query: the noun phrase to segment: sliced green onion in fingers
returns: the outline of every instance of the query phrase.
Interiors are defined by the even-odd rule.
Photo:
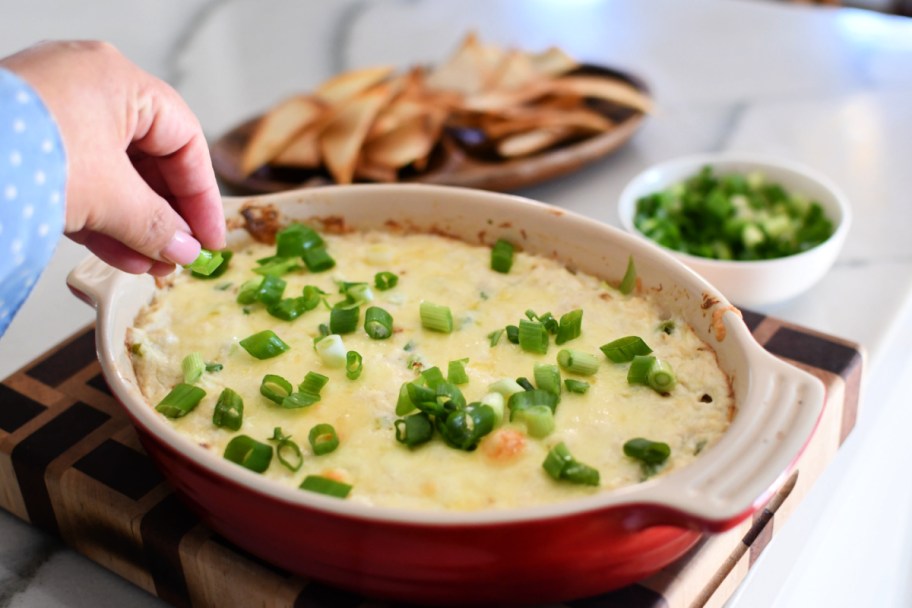
[[[279,355],[287,351],[290,347],[283,341],[271,330],[264,330],[248,337],[240,341],[240,345],[252,356],[261,360],[268,359]]]
[[[370,338],[376,340],[381,340],[389,338],[393,332],[393,317],[384,309],[376,306],[372,306],[367,308],[365,312],[364,329]]]
[[[183,358],[181,365],[184,383],[189,384],[193,384],[199,380],[206,368],[206,364],[199,352],[192,352]]]
[[[221,260],[215,268],[211,268],[212,263],[207,263],[203,271],[209,271],[207,272],[202,272],[191,269],[191,273],[193,277],[203,279],[214,279],[224,274],[229,267],[229,263],[234,253],[230,250],[223,250],[218,252],[221,256]]]
[[[542,323],[538,321],[532,321],[525,319],[520,319],[518,329],[518,342],[523,351],[542,354],[547,352],[549,341],[549,336],[547,331]]]
[[[557,359],[559,366],[568,372],[586,376],[595,374],[598,369],[599,361],[595,355],[579,351],[568,349],[563,349],[557,354]]]
[[[584,381],[569,378],[564,380],[565,386],[568,392],[579,394],[584,394],[588,391],[590,387],[589,383]]]
[[[633,292],[636,286],[637,276],[632,254],[628,259],[628,263],[625,274],[622,279],[619,286],[619,291],[626,296]]]
[[[277,458],[281,464],[293,472],[299,471],[303,463],[303,455],[299,446],[292,440],[290,436],[283,433],[280,427],[275,427],[273,437],[269,440],[277,443],[275,450]]]
[[[509,273],[513,263],[514,247],[511,243],[503,239],[498,239],[492,248],[491,253],[491,268],[496,271],[502,273]]]
[[[255,472],[262,473],[269,467],[273,454],[273,448],[269,445],[258,441],[246,435],[238,435],[229,441],[223,454],[224,458]]]
[[[205,396],[206,392],[201,388],[185,383],[179,383],[159,402],[155,409],[160,413],[169,418],[174,419],[182,417],[194,410]]]
[[[327,423],[321,423],[314,426],[309,432],[308,439],[314,454],[319,455],[327,454],[335,450],[339,444],[339,438],[333,426]]]
[[[356,351],[348,351],[346,354],[346,376],[351,380],[356,380],[361,374],[363,370],[363,359],[361,354]]]
[[[208,277],[223,263],[223,254],[219,251],[214,251],[203,248],[195,260],[184,267],[194,273]]]
[[[282,404],[285,398],[289,396],[293,390],[292,384],[287,380],[281,376],[273,374],[266,374],[261,381],[260,390],[260,394],[277,404]]]
[[[659,465],[665,462],[670,455],[671,451],[669,445],[665,443],[653,441],[640,437],[626,441],[623,447],[624,454],[648,465]]]
[[[656,359],[648,372],[647,381],[648,385],[656,391],[662,393],[666,393],[672,390],[676,384],[676,377],[672,368],[667,362]]]
[[[346,358],[347,352],[341,337],[336,334],[330,334],[318,340],[315,344],[315,348],[323,363],[329,367],[336,368],[344,367],[346,364]]]
[[[239,394],[229,388],[225,388],[219,396],[215,405],[212,421],[215,426],[225,428],[236,431],[242,426],[243,418],[244,404],[242,399]]]
[[[538,389],[544,390],[559,396],[561,392],[561,377],[559,369],[557,365],[541,363],[535,363],[533,370],[533,374],[535,379],[535,383]]]
[[[300,489],[314,492],[328,496],[339,498],[346,498],[352,489],[351,485],[318,475],[308,475],[299,486]]]
[[[388,290],[396,286],[398,282],[398,276],[391,272],[387,271],[375,273],[374,284],[376,288],[382,291]]]
[[[397,441],[404,444],[409,447],[414,447],[430,441],[433,435],[434,431],[433,423],[429,415],[424,412],[420,412],[406,416],[395,421],[395,435]]]
[[[627,336],[615,340],[600,347],[600,349],[608,359],[616,363],[623,363],[632,361],[636,355],[648,355],[653,351],[639,336]]]
[[[555,339],[555,343],[559,345],[579,337],[581,334],[581,326],[583,313],[582,309],[575,309],[561,316]]]
[[[448,365],[447,381],[452,384],[457,385],[465,384],[469,382],[469,378],[464,366],[470,361],[467,357],[462,359],[454,360],[449,362]]]
[[[442,333],[451,333],[453,330],[453,316],[450,308],[429,302],[421,302],[419,310],[422,327],[429,330]]]

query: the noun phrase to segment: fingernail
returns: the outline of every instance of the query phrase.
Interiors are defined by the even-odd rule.
[[[185,232],[178,230],[174,234],[171,240],[161,253],[162,257],[167,260],[176,264],[184,265],[192,263],[199,255],[201,250],[201,246],[199,242],[191,236]]]

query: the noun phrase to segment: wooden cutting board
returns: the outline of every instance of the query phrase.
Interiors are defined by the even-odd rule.
[[[24,520],[57,535],[76,550],[152,594],[176,606],[229,608],[234,606],[295,607],[331,606],[377,608],[389,605],[290,575],[239,549],[205,527],[179,501],[143,451],[128,420],[109,391],[96,358],[93,327],[88,327],[0,383],[0,506]],[[864,356],[858,345],[746,311],[745,319],[758,341],[773,353],[813,373],[827,385],[827,401],[821,423],[791,477],[786,480],[763,511],[724,534],[707,537],[679,561],[641,583],[593,598],[566,603],[574,608],[722,606],[780,526],[793,511],[855,424]]]

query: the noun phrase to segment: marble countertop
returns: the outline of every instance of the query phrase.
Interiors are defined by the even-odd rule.
[[[912,419],[902,387],[912,382],[907,346],[912,340],[912,203],[912,110],[912,20],[857,10],[746,0],[693,1],[531,0],[426,0],[307,2],[291,0],[162,0],[155,2],[35,0],[5,4],[0,22],[0,56],[45,38],[96,38],[111,41],[136,63],[174,85],[197,113],[210,140],[289,93],[306,90],[344,68],[385,63],[402,66],[444,59],[468,30],[476,30],[483,40],[535,50],[555,43],[583,61],[617,66],[640,75],[653,90],[659,109],[630,143],[617,153],[566,177],[519,192],[618,226],[616,200],[626,182],[647,165],[680,155],[723,150],[763,153],[801,162],[829,176],[845,191],[854,208],[855,222],[835,267],[817,286],[792,300],[759,311],[860,343],[868,355],[861,414],[855,431],[799,509],[776,536],[729,604],[733,606],[912,605],[912,491],[902,451]],[[0,510],[0,607],[89,606],[159,606],[163,603]],[[0,343],[0,377],[5,377],[93,319],[93,311],[69,294],[63,278],[85,251],[63,239],[52,262]]]

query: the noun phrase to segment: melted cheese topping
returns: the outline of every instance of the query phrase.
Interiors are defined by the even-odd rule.
[[[312,347],[320,323],[328,323],[329,312],[323,305],[290,322],[271,317],[260,303],[246,308],[235,302],[240,285],[254,276],[255,260],[274,254],[274,248],[251,242],[237,250],[226,273],[213,281],[196,279],[186,272],[178,272],[138,317],[129,339],[141,388],[153,407],[182,379],[181,361],[188,353],[199,352],[205,361],[222,363],[222,371],[205,373],[197,384],[207,392],[201,404],[185,417],[168,422],[219,458],[235,432],[215,427],[211,422],[215,401],[225,386],[244,397],[244,422],[240,432],[266,443],[277,426],[299,444],[305,456],[302,468],[293,473],[274,460],[264,476],[297,487],[307,474],[327,475],[354,485],[348,499],[376,505],[422,509],[478,510],[549,503],[643,481],[643,466],[623,454],[622,445],[635,436],[666,442],[672,454],[658,475],[686,465],[726,430],[734,407],[729,381],[717,364],[715,354],[681,318],[671,318],[675,328],[669,335],[658,326],[669,317],[648,296],[624,296],[594,277],[571,272],[552,260],[518,252],[509,275],[490,270],[490,249],[434,235],[395,235],[373,232],[324,236],[337,265],[330,271],[314,274],[301,270],[286,275],[285,297],[299,296],[305,285],[315,285],[327,292],[330,304],[342,299],[336,281],[372,281],[376,272],[389,270],[399,276],[398,286],[385,292],[373,288],[374,304],[387,310],[394,318],[394,334],[387,340],[371,340],[361,328],[342,337],[346,348],[362,353],[364,369],[358,380],[348,380],[343,369],[328,369]],[[416,379],[415,362],[446,371],[449,360],[468,358],[469,383],[460,387],[469,402],[481,400],[491,383],[505,378],[532,377],[535,362],[554,363],[561,347],[596,354],[601,362],[596,375],[578,378],[592,385],[585,395],[564,392],[556,411],[554,432],[543,439],[528,437],[522,424],[503,422],[471,452],[452,449],[437,434],[430,443],[411,449],[395,441],[396,404],[401,384]],[[492,348],[488,336],[493,331],[518,322],[527,310],[559,316],[578,307],[584,311],[581,337],[558,347],[552,341],[546,355],[530,354],[503,338]],[[628,335],[638,335],[677,372],[678,384],[664,397],[647,387],[627,384],[627,364],[610,363],[599,351],[600,345]],[[305,409],[283,410],[258,393],[264,374],[279,374],[297,386],[309,370],[329,376],[318,403]],[[577,460],[600,470],[599,488],[553,480],[541,466],[549,449],[562,440]],[[243,338],[271,328],[291,349],[269,360],[256,360],[238,345]],[[423,299],[452,308],[456,329],[449,335],[422,329],[418,310]],[[340,437],[340,447],[330,454],[313,456],[307,439],[309,430],[318,423],[332,423]]]

